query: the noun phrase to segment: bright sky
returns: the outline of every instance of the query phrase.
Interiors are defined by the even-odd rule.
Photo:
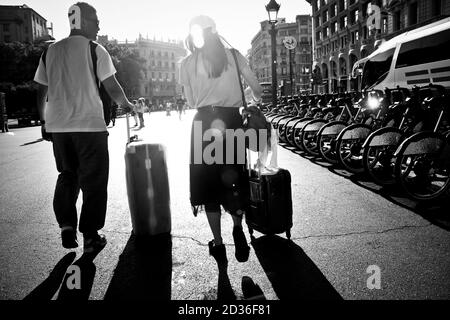
[[[191,18],[200,14],[207,14],[215,20],[218,32],[233,46],[245,54],[251,46],[251,40],[260,29],[260,22],[268,18],[265,6],[270,0],[117,0],[85,0],[96,8],[100,23],[99,35],[108,35],[110,39],[114,38],[123,41],[127,39],[133,41],[138,38],[140,32],[144,38],[148,35],[152,40],[154,35],[157,40],[177,39],[184,40],[188,32],[188,25]],[[2,5],[19,5],[26,4],[54,25],[54,37],[58,40],[67,36],[69,32],[69,26],[67,16],[68,8],[79,0],[2,0]],[[287,22],[295,22],[295,16],[301,14],[311,14],[311,6],[304,0],[276,0],[281,6],[278,17],[285,18]]]

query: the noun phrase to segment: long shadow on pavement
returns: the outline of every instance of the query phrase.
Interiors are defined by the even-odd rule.
[[[113,276],[104,298],[106,300],[171,300],[172,260],[172,239],[170,234],[163,234],[146,238],[137,238],[133,235],[131,235],[115,269]]]
[[[55,266],[46,279],[23,299],[27,301],[46,300],[51,300],[58,290],[65,275],[68,268],[72,263],[75,260],[76,254],[75,252],[70,252],[63,257]]]
[[[259,260],[272,285],[275,292],[280,300],[341,300],[343,299],[303,250],[292,241],[276,236],[263,236],[256,239],[252,239],[252,245]]]
[[[229,277],[227,271],[227,266],[219,266],[218,286],[217,293],[217,300],[224,301],[236,300],[236,296],[231,285]]]
[[[19,146],[25,146],[37,143],[44,141],[44,139],[40,138],[36,140],[31,142],[25,143]]]
[[[91,292],[96,272],[96,267],[93,261],[99,252],[91,254],[82,253],[84,254],[76,261],[73,264],[66,274],[62,283],[57,299],[61,301],[84,301],[88,300]]]

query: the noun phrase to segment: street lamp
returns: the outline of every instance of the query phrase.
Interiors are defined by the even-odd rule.
[[[270,0],[270,2],[266,5],[266,9],[268,13],[269,18],[269,22],[271,25],[271,45],[272,67],[272,106],[274,109],[277,105],[277,74],[276,70],[277,66],[276,65],[277,61],[276,44],[276,32],[275,25],[277,21],[277,17],[280,6],[275,0]]]

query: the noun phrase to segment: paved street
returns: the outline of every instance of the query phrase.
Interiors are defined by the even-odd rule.
[[[115,127],[109,129],[110,173],[108,212],[104,231],[109,243],[90,266],[92,287],[88,294],[90,299],[106,299],[144,297],[169,299],[215,300],[218,293],[228,297],[234,293],[238,299],[242,299],[241,278],[247,275],[259,285],[267,299],[450,299],[450,214],[448,208],[419,206],[405,199],[395,190],[381,190],[363,179],[357,180],[345,172],[328,167],[323,163],[316,163],[282,147],[279,148],[279,165],[291,172],[294,211],[292,237],[293,243],[287,241],[285,235],[266,237],[256,232],[249,259],[246,263],[238,263],[234,257],[231,216],[223,215],[222,231],[229,261],[228,272],[219,274],[215,261],[208,254],[207,242],[212,238],[204,213],[194,218],[190,208],[188,181],[189,134],[193,111],[189,111],[180,122],[175,111],[170,118],[162,112],[145,115],[146,127],[136,132],[145,141],[161,142],[167,145],[171,195],[172,223],[172,244],[162,240],[141,250],[136,249],[134,238],[130,238],[131,226],[125,183],[124,149],[126,140],[125,119],[119,117]],[[47,298],[56,298],[61,276],[73,260],[81,257],[82,249],[75,250],[76,258],[61,247],[59,230],[52,211],[52,198],[57,175],[50,142],[40,141],[40,127],[11,129],[10,134],[0,134],[0,299],[23,299],[32,295]],[[369,266],[378,266],[381,271],[381,288],[369,290],[367,284]]]

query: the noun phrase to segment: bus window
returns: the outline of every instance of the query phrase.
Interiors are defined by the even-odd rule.
[[[364,66],[363,72],[362,83],[362,88],[366,88],[371,86],[382,81],[387,75],[389,71],[392,61],[395,48],[393,48],[386,51],[380,53],[374,56],[367,60]]]
[[[397,59],[396,68],[401,68],[444,60],[450,59],[450,29],[432,35],[407,42],[402,44]]]

